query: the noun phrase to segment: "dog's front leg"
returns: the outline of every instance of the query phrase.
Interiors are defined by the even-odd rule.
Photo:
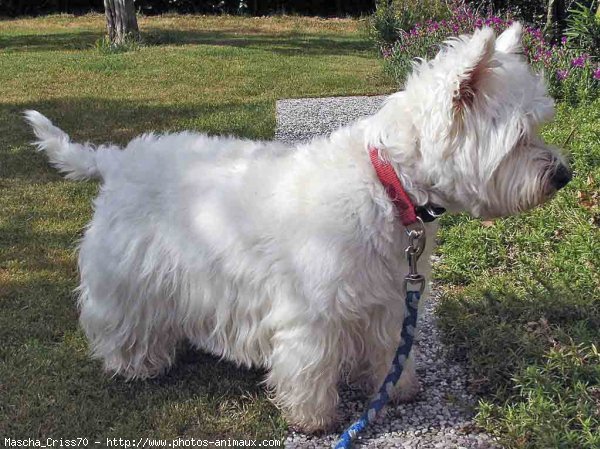
[[[418,378],[416,370],[415,358],[414,356],[415,352],[413,348],[411,351],[403,369],[402,374],[391,399],[395,402],[409,402],[415,399],[421,388],[421,384]]]
[[[378,391],[389,372],[399,343],[401,321],[391,313],[384,313],[380,314],[374,314],[366,336],[367,348],[372,348],[368,352],[368,357],[370,364],[370,372],[367,393],[374,394]],[[401,377],[392,394],[391,399],[395,402],[407,402],[413,400],[420,390],[420,383],[417,376],[413,349],[405,363]]]
[[[290,425],[308,433],[331,429],[336,421],[336,408],[338,401],[337,383],[340,377],[340,351],[336,346],[340,337],[334,331],[339,327],[326,322],[316,321],[311,323],[284,329],[276,333],[273,339],[273,350],[270,371],[267,380],[267,384],[274,394],[274,402],[282,408]]]

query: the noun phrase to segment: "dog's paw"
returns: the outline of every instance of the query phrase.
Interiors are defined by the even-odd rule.
[[[396,388],[392,397],[393,403],[405,403],[413,401],[421,391],[421,383],[417,377],[408,375],[410,376],[402,376]]]
[[[300,420],[292,418],[287,418],[289,429],[297,433],[312,435],[321,435],[335,431],[341,422],[339,416],[337,415],[326,417],[316,417],[312,419],[306,419]]]

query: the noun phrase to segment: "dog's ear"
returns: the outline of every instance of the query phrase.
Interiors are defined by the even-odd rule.
[[[471,106],[477,94],[483,80],[493,66],[493,57],[495,49],[495,36],[492,28],[484,28],[476,30],[469,40],[465,42],[463,48],[459,50],[461,54],[459,59],[462,63],[458,68],[458,82],[453,97],[453,103],[455,110],[460,111]]]
[[[496,41],[496,50],[505,53],[522,53],[522,47],[521,43],[522,35],[522,26],[519,22],[515,22],[499,36]]]

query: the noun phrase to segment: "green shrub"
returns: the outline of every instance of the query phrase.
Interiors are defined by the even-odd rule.
[[[449,19],[451,15],[450,7],[446,1],[438,0],[419,0],[415,1],[405,0],[393,0],[393,5],[400,22],[400,29],[406,31],[412,28],[418,23],[424,22],[428,20],[438,20]]]
[[[559,44],[552,44],[545,40],[540,29],[528,26],[524,27],[523,46],[525,54],[535,71],[544,74],[550,94],[554,97],[575,104],[582,102],[591,102],[600,96],[600,66],[593,56],[581,50],[570,48],[565,37]],[[409,31],[400,31],[398,39],[394,45],[381,50],[386,62],[386,68],[402,87],[412,69],[413,61],[418,58],[430,59],[434,57],[445,40],[452,36],[463,34],[472,34],[475,29],[484,26],[490,26],[499,34],[513,22],[511,16],[483,15],[460,2],[451,3],[452,15],[451,19],[429,20],[418,23]]]
[[[399,33],[401,28],[401,21],[397,18],[394,5],[387,0],[377,0],[376,5],[376,10],[370,19],[369,24],[369,32],[370,36],[380,48],[393,44],[399,37]]]
[[[415,1],[405,0],[377,0],[376,5],[376,10],[370,21],[370,36],[382,50],[394,44],[399,38],[402,32],[410,29],[420,22],[428,20],[442,20],[450,17],[450,10],[447,4],[442,0],[419,0]]]
[[[588,7],[580,3],[576,3],[575,7],[569,11],[569,15],[567,19],[567,28],[565,34],[568,38],[567,45],[572,48],[587,52],[596,57],[600,57],[600,7],[597,14],[593,11],[598,7],[598,2],[592,2],[592,4]]]

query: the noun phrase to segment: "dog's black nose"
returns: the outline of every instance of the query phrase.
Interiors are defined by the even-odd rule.
[[[572,173],[568,167],[562,164],[558,164],[558,165],[551,179],[552,186],[558,191],[571,181],[572,177]]]

